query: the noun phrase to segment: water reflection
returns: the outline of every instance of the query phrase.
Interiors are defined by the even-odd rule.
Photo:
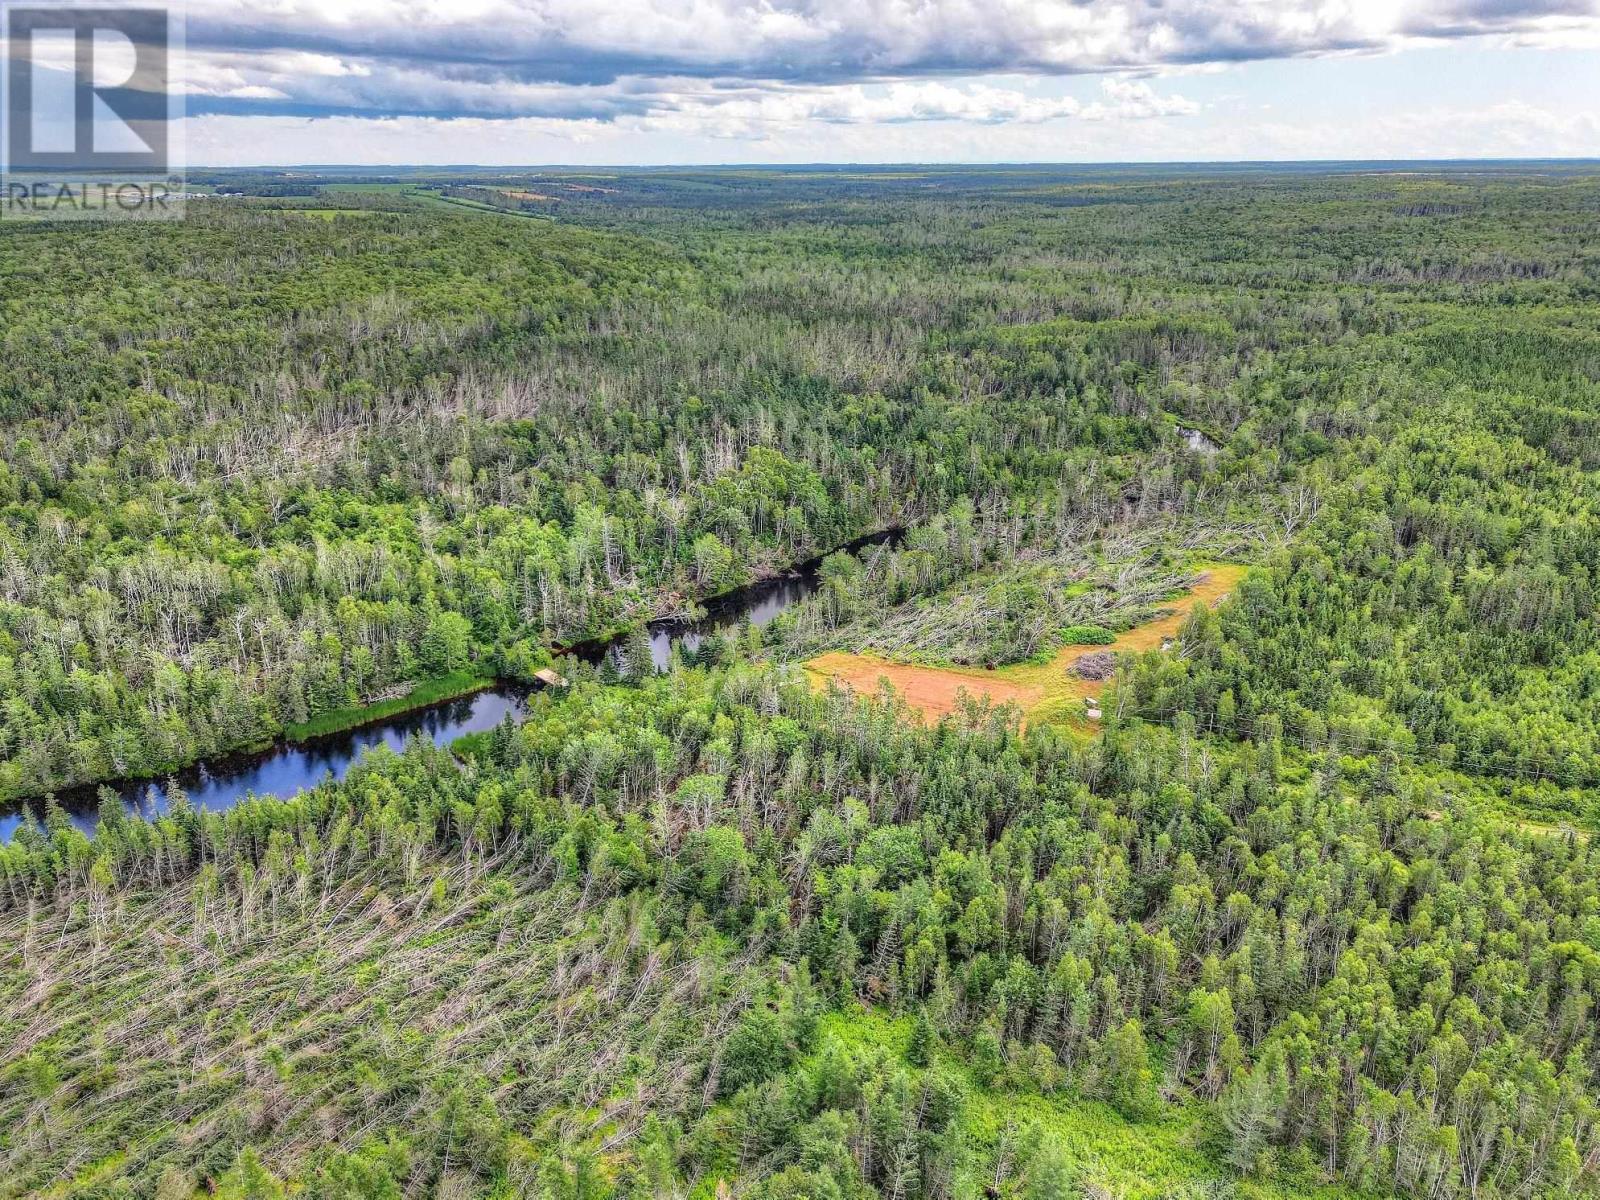
[[[656,670],[665,671],[671,666],[675,646],[693,654],[699,650],[708,636],[728,633],[749,624],[763,628],[780,613],[817,590],[819,582],[814,572],[789,576],[759,584],[750,595],[740,594],[737,603],[712,606],[704,619],[693,623],[675,622],[656,622],[649,627],[650,654]],[[621,649],[619,645],[609,648],[614,655]]]
[[[398,751],[415,735],[442,746],[465,734],[492,729],[508,715],[518,719],[524,714],[524,691],[506,685],[444,702],[355,729],[305,742],[280,744],[263,755],[242,755],[197,765],[175,774],[193,807],[222,811],[252,792],[259,797],[290,797],[329,776],[339,780],[366,749],[381,744]],[[163,781],[124,781],[110,785],[120,796],[127,810],[151,815],[166,811],[168,785]],[[91,833],[99,815],[98,788],[79,788],[57,798],[79,827]],[[23,820],[20,810],[0,816],[0,841],[8,840]]]

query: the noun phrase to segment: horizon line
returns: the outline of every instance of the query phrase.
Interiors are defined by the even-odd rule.
[[[222,165],[192,164],[182,169],[212,171],[287,170],[357,170],[380,171],[388,169],[463,170],[767,170],[905,168],[980,169],[1062,167],[1216,167],[1332,166],[1433,165],[1443,166],[1498,165],[1600,165],[1600,155],[1588,156],[1539,155],[1514,157],[1318,158],[1253,159],[1002,160],[982,161],[936,160],[822,160],[786,163],[738,161],[649,163],[643,162],[589,163],[565,162],[484,163],[480,162],[429,163],[396,161],[383,163],[293,162]]]

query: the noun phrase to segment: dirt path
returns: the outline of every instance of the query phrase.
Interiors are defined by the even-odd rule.
[[[1105,684],[1080,678],[1069,669],[1083,655],[1102,651],[1141,652],[1159,647],[1166,638],[1173,638],[1196,603],[1214,605],[1235,587],[1247,568],[1223,563],[1206,568],[1207,577],[1183,597],[1172,602],[1162,616],[1121,634],[1110,646],[1069,646],[1045,664],[1016,664],[991,671],[973,668],[945,668],[896,663],[877,655],[830,652],[806,662],[807,671],[819,686],[834,678],[865,694],[874,691],[885,679],[930,721],[955,710],[962,689],[975,697],[987,696],[997,703],[1016,702],[1030,720],[1083,720],[1083,698],[1100,694]]]

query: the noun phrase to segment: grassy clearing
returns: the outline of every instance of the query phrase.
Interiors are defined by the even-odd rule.
[[[1219,1163],[1210,1143],[1220,1139],[1216,1121],[1198,1102],[1173,1105],[1157,1119],[1131,1122],[1109,1105],[1089,1099],[977,1089],[969,1097],[966,1115],[967,1136],[986,1158],[992,1158],[1004,1140],[1014,1139],[1019,1131],[1035,1125],[1043,1141],[1059,1146],[1079,1168],[1089,1196],[1098,1192],[1125,1200],[1167,1200],[1188,1184],[1202,1194],[1225,1192],[1243,1200],[1348,1200],[1362,1193],[1313,1181],[1239,1179]]]
[[[942,1050],[937,1066],[961,1079],[966,1086],[960,1130],[967,1146],[968,1186],[978,1195],[994,1179],[997,1160],[1034,1136],[1060,1150],[1077,1168],[1084,1195],[1108,1195],[1124,1200],[1165,1200],[1193,1187],[1196,1194],[1230,1193],[1243,1200],[1351,1200],[1361,1192],[1287,1174],[1270,1182],[1239,1178],[1218,1159],[1217,1146],[1227,1140],[1214,1113],[1198,1102],[1172,1103],[1151,1119],[1132,1121],[1108,1104],[1065,1090],[1045,1095],[1002,1085],[984,1086],[961,1056]],[[874,1010],[827,1015],[820,1023],[816,1054],[826,1053],[830,1045],[856,1051],[878,1046],[905,1061],[911,1034],[910,1018],[891,1018]]]
[[[285,726],[284,737],[294,742],[340,732],[438,702],[477,692],[493,684],[494,678],[469,669],[419,683],[406,695],[365,705],[340,708],[321,714],[306,721]]]
[[[312,208],[300,209],[296,208],[287,208],[274,211],[321,220],[332,220],[345,217],[366,218],[375,216],[385,210],[371,209]]]
[[[871,691],[886,679],[911,705],[933,720],[956,709],[962,689],[975,697],[985,696],[998,703],[1016,703],[1031,721],[1083,722],[1083,700],[1102,693],[1104,682],[1081,679],[1071,669],[1081,656],[1104,649],[1116,653],[1139,653],[1159,647],[1166,639],[1174,637],[1196,604],[1216,604],[1235,587],[1248,568],[1237,564],[1209,564],[1204,567],[1205,579],[1166,608],[1163,615],[1123,632],[1105,647],[1077,644],[1065,646],[1042,662],[1019,663],[991,670],[963,667],[938,667],[898,663],[871,653],[831,652],[812,659],[805,665],[812,680],[822,686],[830,677],[861,691]]]
[[[424,190],[419,190],[407,194],[412,199],[427,205],[509,217],[519,217],[542,221],[554,221],[553,217],[546,213],[508,209],[468,199],[446,195]]]

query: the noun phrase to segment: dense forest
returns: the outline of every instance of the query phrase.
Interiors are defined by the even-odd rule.
[[[444,1196],[788,1198],[1371,1196],[1481,1200],[1600,1194],[1600,877],[1591,842],[1600,785],[1600,179],[1580,171],[1028,170],[537,173],[204,178],[222,192],[173,225],[0,229],[0,269],[23,283],[0,297],[0,797],[36,813],[0,851],[0,1196]],[[109,791],[91,839],[49,797],[70,786],[163,774],[446,680],[523,679],[556,662],[572,686],[534,694],[524,720],[454,746],[381,753],[297,798],[130,818]],[[1251,568],[1217,610],[1197,604],[1173,644],[1116,659],[1099,720],[1038,720],[977,700],[930,722],[895,697],[819,685],[800,665],[825,649],[978,669],[1035,661],[1147,621],[1209,561]],[[760,631],[711,641],[658,677],[627,651],[645,623],[891,527],[896,539],[824,559],[819,591]],[[608,635],[625,649],[598,669],[560,651]]]
[[[472,766],[425,746],[370,758],[340,785],[209,815],[182,807],[150,824],[109,809],[93,842],[72,827],[26,828],[0,853],[10,1061],[1,1098],[9,1195],[67,1183],[75,1194],[318,1195],[713,1196],[812,1197],[1132,1194],[1362,1192],[1436,1197],[1594,1193],[1600,878],[1590,840],[1509,829],[1474,790],[1412,778],[1392,760],[1326,755],[1304,762],[1278,739],[1223,746],[1192,731],[1131,726],[1090,744],[986,710],[928,729],[889,703],[815,691],[774,668],[732,663],[626,687],[583,684],[498,731]]]

